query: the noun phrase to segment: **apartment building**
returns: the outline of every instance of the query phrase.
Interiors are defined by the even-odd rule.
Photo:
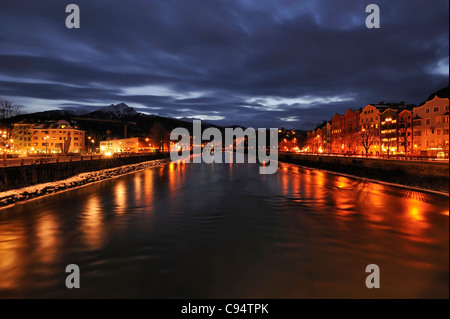
[[[344,130],[343,141],[344,147],[343,152],[347,154],[358,154],[359,136],[359,121],[361,110],[354,111],[349,108],[344,115]],[[342,150],[342,144],[341,147]]]
[[[336,113],[332,119],[331,122],[331,152],[336,154],[340,153],[340,154],[344,153],[345,145],[344,135],[345,131],[344,120],[344,116]]]
[[[421,106],[414,108],[413,113],[413,132],[414,154],[420,155],[444,157],[448,157],[449,153],[449,99],[435,96],[433,99],[428,101]]]
[[[48,154],[65,153],[79,153],[85,150],[85,132],[83,131],[76,125],[64,120],[60,120],[56,122],[49,121],[41,124],[33,125],[32,130],[31,146],[26,146],[30,153],[44,153]]]

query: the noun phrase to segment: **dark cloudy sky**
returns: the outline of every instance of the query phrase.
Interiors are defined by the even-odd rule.
[[[402,0],[377,1],[331,0],[312,1],[291,0],[130,0],[12,1],[0,1],[0,96],[22,105],[30,112],[59,108],[80,108],[91,110],[114,103],[124,102],[140,111],[164,116],[200,118],[220,124],[238,124],[256,127],[308,128],[308,123],[317,123],[351,107],[356,108],[380,101],[405,101],[409,103],[420,103],[434,91],[448,85],[449,45],[449,5],[447,0],[420,1]],[[368,3],[377,3],[381,11],[381,29],[367,29],[365,8]],[[81,10],[81,29],[67,29],[65,7],[71,3],[77,3]]]

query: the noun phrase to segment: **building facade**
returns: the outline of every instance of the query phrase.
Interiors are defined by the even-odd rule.
[[[28,153],[34,153],[38,154],[42,153],[47,154],[70,153],[82,153],[85,149],[85,132],[79,128],[76,124],[72,124],[64,120],[60,120],[56,122],[46,122],[41,124],[33,125],[32,130],[31,145],[25,146]]]
[[[104,154],[111,155],[117,153],[129,153],[148,152],[152,152],[156,151],[156,148],[152,146],[151,140],[148,138],[135,137],[133,138],[121,139],[117,139],[105,141],[100,141],[100,152]]]
[[[336,154],[340,154],[344,153],[345,146],[344,133],[344,116],[337,114],[335,114],[331,121],[331,152]]]
[[[22,121],[13,124],[12,136],[12,144],[14,151],[19,154],[26,155],[28,151],[32,149],[32,142],[33,124],[25,123]]]
[[[350,109],[343,115],[335,114],[328,125],[323,124],[308,134],[307,147],[308,151],[337,154],[356,155],[384,155],[421,156],[443,158],[449,158],[449,99],[436,96],[419,107],[412,105],[407,105],[403,102],[397,103],[389,103],[369,104],[362,109],[354,111]]]
[[[359,126],[360,110],[355,111],[348,109],[344,116],[344,122],[343,124],[344,128],[343,141],[344,147],[343,152],[347,154],[358,154],[359,136]],[[342,145],[341,148],[342,150]]]
[[[436,97],[421,106],[414,108],[413,127],[413,133],[414,153],[418,155],[444,157],[448,157],[449,153],[449,99],[445,98],[440,98],[436,96]]]

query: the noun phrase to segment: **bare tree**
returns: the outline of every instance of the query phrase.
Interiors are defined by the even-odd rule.
[[[11,101],[5,100],[0,98],[0,132],[1,130],[0,139],[0,145],[2,149],[8,145],[8,141],[13,138],[14,130],[14,126],[11,120],[11,118],[20,114],[21,112],[21,106],[13,104]],[[4,161],[6,159],[6,152],[3,152]]]
[[[11,118],[20,114],[21,114],[21,110],[22,106],[16,105],[14,105],[11,101],[5,100],[0,98],[0,128],[2,128],[2,132],[6,131],[6,137],[7,139],[11,138],[12,133],[13,129],[13,124],[10,120]],[[2,136],[4,135],[3,133]]]
[[[18,115],[22,112],[21,111],[22,106],[16,105],[14,105],[11,101],[5,100],[0,98],[0,120],[2,121]]]
[[[69,152],[69,150],[71,142],[71,133],[69,132],[66,139],[64,140],[64,144],[63,146],[64,150],[64,154],[70,153]]]
[[[368,152],[370,148],[375,142],[379,137],[378,130],[373,128],[367,128],[369,129],[362,128],[360,132],[359,131],[359,136],[361,144],[365,150],[366,156],[368,156]]]
[[[405,154],[407,154],[408,140],[408,128],[406,123],[400,123],[399,127],[398,128],[398,141],[400,145],[403,145]]]
[[[164,144],[167,144],[169,140],[170,136],[169,132],[168,132],[164,126],[164,125],[159,122],[156,122],[153,126],[150,131],[150,136],[154,143],[158,145],[161,152],[164,148]]]

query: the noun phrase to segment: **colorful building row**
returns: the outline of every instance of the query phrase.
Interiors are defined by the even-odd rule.
[[[386,104],[382,103],[375,105],[370,104],[363,108],[355,111],[350,109],[343,115],[335,114],[333,118],[307,134],[306,152],[363,155],[396,155],[400,154],[407,155],[449,157],[449,99],[435,97],[419,107],[402,103],[392,104]]]

